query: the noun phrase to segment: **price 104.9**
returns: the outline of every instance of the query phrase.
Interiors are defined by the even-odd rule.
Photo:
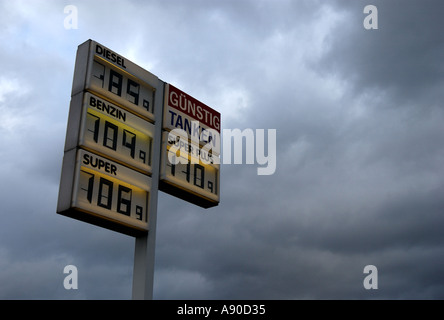
[[[81,145],[94,149],[102,154],[141,170],[145,173],[150,173],[151,169],[151,159],[152,137],[147,134],[140,131],[125,124],[115,120],[90,108],[89,107],[86,116],[85,127],[81,141]],[[147,126],[152,126],[152,124],[146,122]]]

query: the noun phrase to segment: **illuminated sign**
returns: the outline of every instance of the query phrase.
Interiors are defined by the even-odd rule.
[[[160,179],[159,189],[163,191],[200,206],[206,208],[212,207],[218,205],[220,197],[219,191],[220,189],[220,163],[219,158],[198,145],[191,142],[178,135],[164,131],[162,138],[162,151]]]
[[[83,64],[79,66],[80,70],[77,70],[77,64],[73,84],[73,88],[72,95],[85,90],[91,91],[110,99],[117,104],[154,122],[154,88],[151,84],[157,83],[157,77],[116,53],[95,41],[89,40],[84,47],[80,46],[77,55],[77,60],[85,60],[86,69]]]
[[[145,173],[151,173],[152,143],[154,135],[154,125],[147,121],[99,97],[89,93],[85,93],[83,100],[82,120],[80,127],[78,145],[97,152],[103,155],[108,156],[115,160],[133,167]]]
[[[164,105],[163,132],[162,141],[161,167],[159,189],[187,201],[205,208],[216,206],[219,202],[220,166],[220,131],[221,127],[220,113],[170,84],[165,84]]]
[[[74,149],[65,154],[64,161],[65,170],[61,182],[65,187],[65,197],[59,201],[59,212],[70,217],[95,224],[103,224],[103,219],[108,228],[128,234],[134,234],[148,230],[148,207],[151,184],[151,180],[148,176],[90,152],[80,149]]]
[[[205,208],[216,206],[220,200],[220,180],[221,118],[220,113],[170,84],[167,84],[121,55],[92,40],[88,40],[78,47],[73,82],[57,210],[61,214],[136,237],[148,233],[150,216],[154,221],[157,204],[157,192],[160,190]]]
[[[65,152],[62,169],[57,212],[64,215],[133,236],[144,234],[148,231],[153,169],[155,126],[155,101],[161,101],[163,84],[158,78],[125,58],[91,39],[78,46],[65,144]],[[158,103],[156,106],[161,116],[162,105]],[[154,194],[157,198],[157,182]]]
[[[178,89],[170,84],[166,84],[165,88],[163,128],[167,130],[179,129],[184,131],[189,139],[197,143],[204,144],[210,144],[212,148],[212,152],[218,155],[220,154],[220,129],[221,122],[220,117],[220,113],[211,108],[189,95]]]

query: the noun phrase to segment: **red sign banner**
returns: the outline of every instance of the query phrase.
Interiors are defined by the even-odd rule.
[[[177,88],[168,83],[167,95],[168,93],[167,102],[168,106],[177,110],[187,115],[193,119],[215,130],[220,134],[220,113],[201,102]]]

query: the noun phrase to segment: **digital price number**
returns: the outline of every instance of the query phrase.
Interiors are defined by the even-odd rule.
[[[162,101],[164,84],[154,75],[127,59],[93,40],[88,40],[78,47],[72,88],[68,124],[57,208],[57,213],[132,236],[146,235],[148,228],[151,207],[155,202],[150,201],[152,192],[157,194],[157,190],[152,190],[152,181],[154,157],[155,118],[154,113],[155,106]]]
[[[127,68],[131,62],[128,61],[100,45],[96,43],[92,48],[94,55],[86,87],[87,90],[91,90],[111,99],[121,105],[149,119],[154,120],[154,89],[148,84],[131,74]]]
[[[119,161],[147,173],[151,173],[152,146],[154,133],[154,125],[147,121],[107,101],[87,92],[84,97],[83,108],[83,119],[81,127],[81,133],[79,141],[79,145],[83,146]]]
[[[218,169],[210,165],[192,164],[189,160],[187,164],[180,163],[176,164],[168,162],[165,164],[168,168],[166,171],[166,178],[172,182],[175,182],[180,185],[184,185],[185,187],[194,189],[196,193],[205,195],[216,200],[218,199]],[[176,155],[168,150],[169,156],[175,159]]]
[[[169,136],[169,132],[163,132],[163,147],[161,174],[161,178],[164,182],[176,187],[186,190],[206,199],[203,206],[207,207],[215,205],[219,202],[219,169],[220,165],[215,163],[210,155],[198,145],[185,141],[181,138],[177,139],[173,137]],[[197,198],[196,201],[190,201],[199,205]]]
[[[124,224],[128,224],[143,230],[148,230],[147,215],[150,187],[150,178],[145,175],[102,157],[96,155],[87,151],[80,149],[77,155],[73,197],[73,207],[89,212],[100,215],[108,219],[116,221]]]

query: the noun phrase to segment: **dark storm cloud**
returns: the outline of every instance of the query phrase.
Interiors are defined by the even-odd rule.
[[[402,1],[373,1],[371,4],[378,8],[378,30],[366,30],[362,25],[365,15],[362,9],[370,3],[366,1],[338,1],[330,2],[333,8],[343,11],[346,16],[331,32],[327,42],[330,48],[324,57],[320,61],[315,62],[321,73],[332,72],[345,79],[360,93],[368,89],[374,89],[373,94],[387,91],[396,95],[400,104],[408,103],[412,100],[426,105],[439,103],[439,89],[442,85],[442,77],[444,66],[441,57],[444,48],[444,44],[441,32],[443,25],[441,18],[444,12],[444,6],[441,1],[429,0],[419,2],[414,0]]]
[[[274,176],[257,176],[257,165],[221,165],[221,204],[207,211],[161,192],[159,200],[154,298],[191,299],[409,298],[443,298],[441,268],[443,256],[441,231],[444,158],[440,83],[442,43],[440,33],[441,5],[436,1],[377,1],[379,30],[365,30],[363,25],[365,1],[156,1],[106,2],[107,19],[103,18],[104,1],[75,1],[79,9],[79,30],[63,29],[63,5],[49,2],[40,15],[35,5],[28,7],[22,2],[10,7],[3,3],[8,12],[1,35],[12,43],[0,51],[4,75],[0,77],[1,141],[1,181],[10,181],[1,192],[0,273],[0,298],[108,298],[127,299],[131,297],[134,239],[55,214],[72,75],[76,46],[91,37],[222,112],[223,128],[277,129],[277,167]],[[368,291],[362,287],[364,265],[375,264],[379,269],[380,290]],[[79,291],[63,289],[64,265],[75,264],[79,270]]]
[[[287,69],[300,72],[294,75],[286,72],[284,65],[274,61],[273,70],[282,71],[279,85],[272,85],[273,78],[263,77],[257,84],[265,84],[265,91],[256,90],[251,103],[255,110],[246,110],[252,124],[261,127],[275,125],[278,129],[278,169],[274,177],[255,177],[253,172],[230,176],[231,167],[225,169],[225,177],[240,182],[223,196],[232,208],[222,212],[227,227],[219,223],[212,229],[209,223],[204,226],[210,228],[213,242],[205,245],[189,237],[190,259],[184,254],[178,261],[187,261],[182,268],[193,270],[199,267],[206,286],[222,287],[227,297],[367,297],[430,298],[442,296],[439,277],[422,282],[423,274],[413,271],[424,259],[429,266],[439,263],[442,252],[438,249],[420,253],[422,247],[439,248],[443,239],[439,232],[442,188],[441,169],[442,150],[437,143],[443,139],[440,121],[443,112],[433,106],[424,112],[420,102],[431,103],[424,93],[429,92],[430,85],[418,85],[419,94],[403,108],[397,108],[399,101],[410,95],[417,76],[433,86],[439,85],[432,69],[416,65],[404,73],[392,71],[403,70],[416,59],[436,50],[429,45],[410,53],[404,49],[411,42],[415,42],[424,29],[435,28],[438,21],[431,17],[430,23],[418,29],[414,35],[397,40],[402,19],[413,20],[417,3],[407,3],[409,10],[394,11],[394,6],[378,3],[380,31],[367,31],[362,27],[364,3],[341,2],[334,10],[346,13],[328,34],[319,68],[320,79],[312,78],[313,83],[301,81],[301,77],[310,73],[294,64]],[[388,288],[371,295],[362,289],[362,267],[372,263],[380,266]],[[338,76],[344,80],[333,86],[328,96],[328,80]],[[284,52],[298,52],[287,43]],[[431,59],[429,65],[440,65],[440,61]],[[426,16],[428,5],[418,11]],[[207,238],[202,226],[197,232]],[[438,269],[430,266],[429,271],[435,274]],[[389,44],[393,42],[402,41],[399,45]],[[267,288],[263,296],[260,289]],[[248,75],[248,69],[240,75]]]

